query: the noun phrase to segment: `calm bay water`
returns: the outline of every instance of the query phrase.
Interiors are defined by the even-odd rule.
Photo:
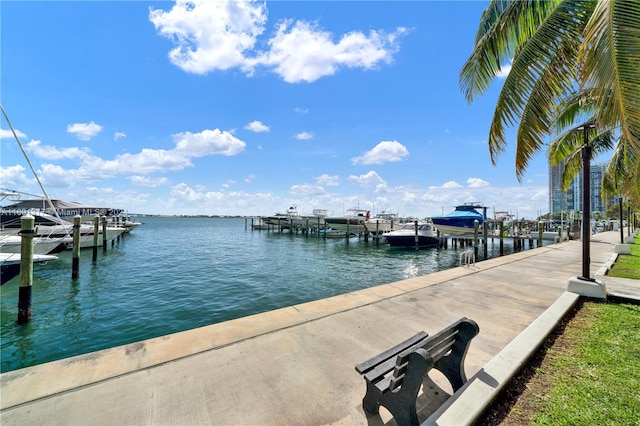
[[[288,232],[278,233],[250,230],[250,220],[214,218],[142,218],[144,224],[119,240],[105,252],[100,247],[97,260],[92,262],[92,249],[83,249],[80,256],[80,278],[71,280],[72,252],[68,251],[59,254],[60,259],[44,265],[35,265],[32,295],[32,321],[25,325],[16,326],[19,276],[1,287],[1,333],[0,344],[1,368],[3,372],[220,322],[434,272],[458,265],[460,249],[399,250],[358,239],[325,239]],[[489,242],[489,257],[497,255],[499,248],[497,239],[495,245]],[[505,255],[513,249],[505,240]]]

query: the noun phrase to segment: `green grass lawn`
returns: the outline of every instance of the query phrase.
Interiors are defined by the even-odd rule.
[[[635,243],[630,245],[631,255],[618,255],[617,259],[612,268],[608,271],[607,275],[615,277],[635,279],[640,279],[640,233],[635,239]]]
[[[614,304],[589,302],[584,304],[581,310],[587,310],[585,319],[564,329],[570,340],[570,344],[555,356],[547,372],[553,385],[547,395],[541,411],[533,415],[533,423],[539,425],[640,425],[640,306],[628,304]]]

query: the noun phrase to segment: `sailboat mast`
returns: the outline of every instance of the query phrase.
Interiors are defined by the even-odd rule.
[[[59,215],[40,180],[18,136],[2,104],[0,104],[0,108],[10,129],[22,152],[36,180],[54,214],[59,220],[62,220]]]

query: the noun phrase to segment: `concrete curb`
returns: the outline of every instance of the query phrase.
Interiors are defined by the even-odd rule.
[[[565,291],[556,302],[552,305],[491,360],[422,424],[422,426],[441,425],[468,425],[475,422],[498,395],[504,387],[510,383],[513,378],[540,347],[551,333],[580,299],[580,295]]]
[[[597,279],[598,276],[605,276],[610,269],[611,269],[613,265],[616,261],[618,256],[618,253],[613,253],[607,262],[600,267],[595,274]]]

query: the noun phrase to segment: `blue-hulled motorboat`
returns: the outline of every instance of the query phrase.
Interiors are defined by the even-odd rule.
[[[474,230],[474,223],[476,219],[481,226],[485,220],[485,215],[477,211],[477,209],[483,209],[482,206],[475,204],[464,204],[462,205],[456,206],[454,211],[444,216],[435,216],[430,218],[440,233],[444,235],[464,235],[473,234]]]

